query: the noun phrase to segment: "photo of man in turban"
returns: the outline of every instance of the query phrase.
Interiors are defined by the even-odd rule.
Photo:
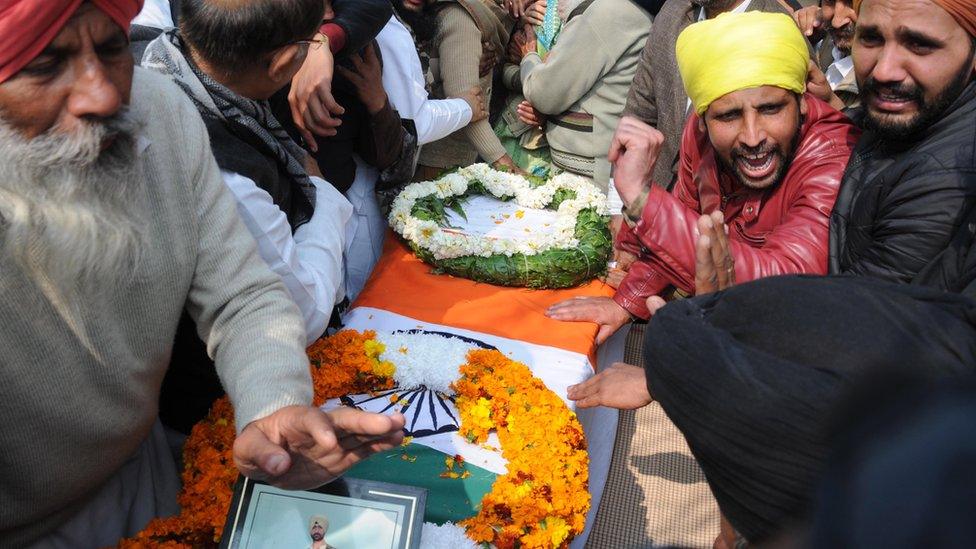
[[[325,535],[329,527],[329,521],[327,517],[323,515],[318,515],[310,518],[309,527],[309,536],[313,542],[308,547],[308,549],[337,549],[325,540]]]

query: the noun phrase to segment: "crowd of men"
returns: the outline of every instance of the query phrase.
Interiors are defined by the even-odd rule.
[[[643,368],[617,363],[567,392],[579,405],[636,408],[657,400],[687,440],[724,514],[717,547],[767,543],[797,524],[811,524],[796,543],[843,542],[883,529],[884,517],[852,518],[829,520],[856,469],[874,463],[829,436],[848,394],[879,370],[920,383],[971,375],[976,368],[976,1],[956,0],[642,0],[10,0],[0,3],[0,336],[3,370],[0,440],[0,546],[69,547],[111,545],[176,509],[176,454],[184,435],[223,391],[232,399],[238,433],[233,456],[242,473],[290,489],[325,484],[368,455],[401,443],[403,417],[314,408],[305,347],[341,323],[342,309],[361,291],[382,250],[388,202],[402,186],[475,161],[542,178],[566,171],[587,178],[608,195],[616,253],[604,281],[616,290],[612,298],[577,298],[554,304],[547,313],[554,320],[596,323],[599,343],[631,321],[647,322]],[[922,411],[941,406],[917,396]]]

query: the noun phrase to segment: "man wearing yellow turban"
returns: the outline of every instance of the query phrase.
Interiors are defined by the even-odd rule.
[[[676,48],[679,70],[695,113],[687,122],[681,144],[678,180],[671,193],[649,180],[663,137],[656,129],[630,118],[622,122],[616,139],[624,152],[613,156],[616,183],[630,224],[618,233],[617,247],[638,256],[612,298],[573,299],[552,306],[549,316],[562,320],[584,320],[599,323],[604,338],[634,317],[648,318],[647,298],[656,294],[669,299],[676,291],[687,296],[695,291],[695,240],[700,216],[720,211],[729,227],[729,245],[740,282],[773,275],[800,273],[826,273],[828,218],[847,162],[859,133],[850,121],[830,106],[804,92],[810,51],[793,20],[784,14],[748,12],[741,14],[726,14],[691,25],[678,38]]]

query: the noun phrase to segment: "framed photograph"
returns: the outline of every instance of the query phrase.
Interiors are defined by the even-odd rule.
[[[265,549],[276,548],[301,549],[419,549],[427,491],[421,488],[350,478],[341,478],[314,491],[288,491],[241,476],[237,483],[220,545],[221,549]]]

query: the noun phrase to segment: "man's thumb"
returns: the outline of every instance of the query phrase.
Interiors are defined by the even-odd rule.
[[[278,477],[287,472],[291,464],[291,459],[288,453],[280,446],[270,441],[260,429],[252,425],[244,430],[238,437],[234,446],[234,452],[235,462],[245,475],[259,480]]]

